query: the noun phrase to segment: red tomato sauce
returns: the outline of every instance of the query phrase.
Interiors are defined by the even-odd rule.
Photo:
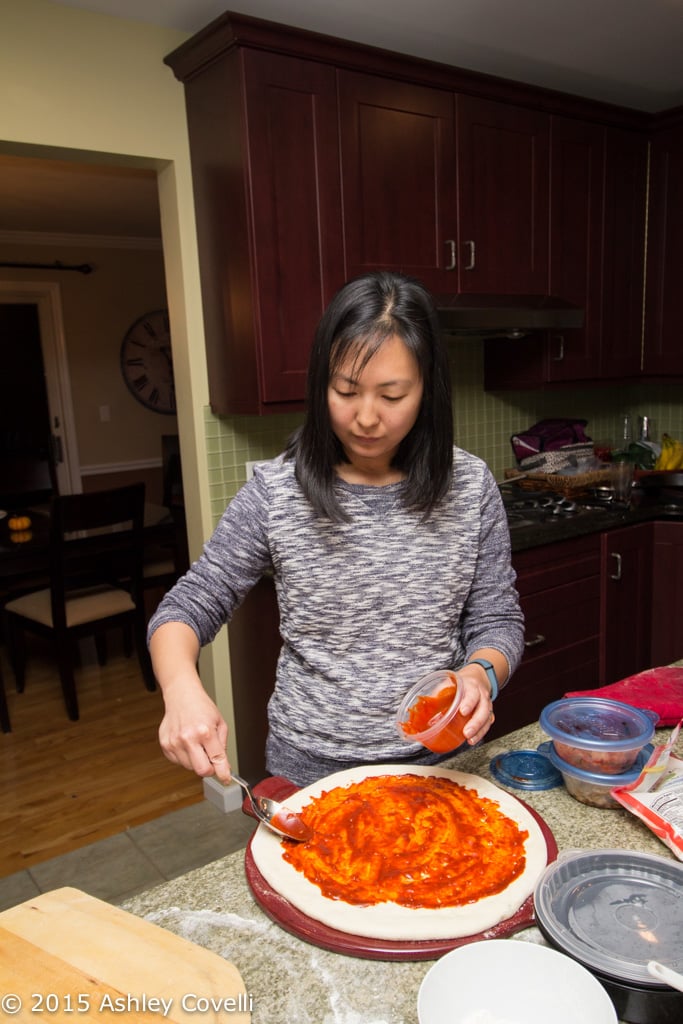
[[[305,844],[287,844],[283,856],[327,897],[356,905],[374,905],[389,901],[412,908],[434,908],[463,906],[502,891],[525,870],[525,844],[528,834],[502,812],[497,803],[445,777],[408,775],[370,777],[361,782],[322,793],[305,807],[302,814],[314,835]]]
[[[306,841],[311,838],[313,834],[311,829],[302,819],[299,815],[283,807],[272,817],[271,821],[274,826],[289,837],[298,841]]]
[[[464,728],[469,718],[464,717],[458,710],[451,718],[446,720],[441,729],[437,728],[440,718],[444,717],[451,707],[457,691],[456,684],[447,684],[432,695],[422,695],[409,707],[407,719],[400,723],[405,735],[415,735],[423,745],[437,753],[445,753],[461,745],[465,741]],[[437,730],[428,736],[423,735],[433,729]]]

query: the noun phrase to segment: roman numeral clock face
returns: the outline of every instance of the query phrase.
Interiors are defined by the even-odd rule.
[[[176,406],[168,310],[157,310],[145,314],[132,324],[126,333],[122,342],[120,358],[122,375],[128,388],[134,397],[147,408],[162,414],[175,414]]]

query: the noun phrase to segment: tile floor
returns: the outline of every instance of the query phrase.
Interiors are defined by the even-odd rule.
[[[207,799],[98,842],[0,879],[0,910],[13,906],[43,892],[64,886],[72,886],[105,901],[114,903],[245,847],[257,823],[238,810],[225,813]]]

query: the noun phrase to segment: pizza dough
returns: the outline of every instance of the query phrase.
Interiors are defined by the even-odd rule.
[[[361,766],[326,777],[286,798],[287,807],[300,812],[310,800],[333,788],[359,782],[368,777],[406,774],[443,777],[474,791],[481,797],[494,800],[502,812],[529,834],[525,842],[526,863],[522,873],[504,891],[464,906],[429,909],[409,907],[390,902],[372,905],[354,905],[325,897],[316,885],[308,881],[303,874],[283,859],[285,844],[261,824],[251,840],[251,852],[255,865],[267,883],[301,912],[327,926],[349,934],[371,938],[410,941],[457,938],[481,933],[514,915],[532,892],[547,863],[547,846],[539,823],[520,801],[483,778],[435,766],[380,765],[371,767]]]

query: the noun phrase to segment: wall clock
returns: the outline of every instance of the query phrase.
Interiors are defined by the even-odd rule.
[[[120,360],[121,370],[125,383],[134,397],[147,408],[162,414],[175,414],[176,406],[168,310],[162,309],[149,312],[137,319],[127,330],[121,346]]]

